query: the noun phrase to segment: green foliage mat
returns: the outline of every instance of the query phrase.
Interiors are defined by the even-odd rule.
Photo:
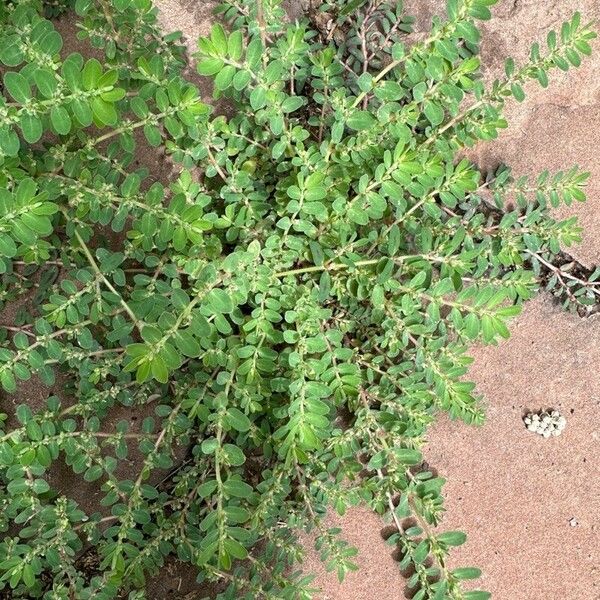
[[[389,542],[398,546],[415,600],[488,598],[462,582],[479,577],[478,568],[448,568],[447,551],[465,541],[464,533],[440,531],[442,479],[423,469],[421,450],[426,429],[440,410],[476,425],[483,417],[467,374],[467,346],[477,339],[489,343],[508,336],[507,322],[536,290],[540,276],[570,307],[593,304],[597,288],[553,265],[561,247],[579,239],[575,219],[553,220],[548,208],[583,198],[587,175],[576,170],[514,180],[506,168],[485,176],[459,154],[479,140],[492,140],[506,124],[501,113],[508,96],[523,100],[523,85],[532,78],[545,87],[550,71],[579,65],[594,35],[577,14],[520,66],[508,59],[504,76],[486,88],[480,76],[478,19],[488,19],[495,0],[447,0],[447,19],[435,19],[430,36],[413,45],[406,43],[412,21],[393,0],[328,0],[298,23],[289,23],[278,0],[231,0],[218,9],[231,32],[218,25],[199,42],[198,71],[214,78],[215,98],[224,97],[231,117],[217,116],[183,75],[186,65],[178,34],[162,35],[150,0],[11,1],[1,4],[0,62],[4,65],[0,117],[0,300],[20,310],[0,327],[0,380],[5,408],[23,402],[18,383],[34,377],[60,391],[38,412],[21,403],[0,429],[0,585],[2,597],[60,599],[146,598],[145,580],[171,556],[197,567],[198,579],[223,582],[222,598],[311,598],[311,577],[299,572],[298,530],[316,530],[317,548],[328,568],[343,578],[356,554],[324,520],[328,507],[341,514],[359,502],[391,517],[397,529]],[[54,484],[53,469],[64,463],[101,495],[100,504],[86,511]],[[102,60],[67,53],[50,17],[74,9],[80,35]],[[177,174],[166,187],[136,165],[136,151],[147,144],[162,149],[156,160],[172,161]],[[82,558],[96,555],[97,567],[90,572]],[[116,422],[114,409],[132,418]]]

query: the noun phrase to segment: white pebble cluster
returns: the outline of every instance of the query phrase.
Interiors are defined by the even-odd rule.
[[[539,414],[531,413],[524,417],[524,422],[528,430],[538,434],[546,438],[553,436],[560,436],[566,425],[566,419],[556,410],[540,412]]]

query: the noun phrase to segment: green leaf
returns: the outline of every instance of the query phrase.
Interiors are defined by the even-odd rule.
[[[227,56],[228,44],[227,37],[222,25],[218,24],[213,25],[211,29],[211,41],[218,55],[223,56]]]
[[[466,540],[466,536],[463,532],[457,531],[450,531],[441,533],[437,537],[438,542],[448,546],[459,546],[464,544]]]
[[[476,568],[463,567],[465,568],[458,568],[451,571],[451,573],[456,579],[463,580],[478,579],[481,575],[481,569]]]
[[[357,81],[359,88],[362,92],[367,92],[371,91],[373,84],[373,76],[367,72],[362,74],[358,77]]]
[[[20,143],[19,138],[13,130],[8,128],[3,128],[5,129],[0,129],[0,149],[8,156],[15,156],[18,154],[20,147]]]
[[[230,538],[224,541],[224,546],[227,552],[233,557],[239,560],[243,560],[247,558],[248,552],[240,543]]]
[[[491,593],[485,591],[477,590],[465,592],[463,596],[464,600],[488,600],[492,597]]]
[[[385,297],[385,293],[382,286],[376,284],[373,288],[371,295],[371,303],[374,308],[380,309],[384,308]]]
[[[36,237],[31,230],[25,225],[21,219],[15,219],[11,224],[11,231],[13,235],[16,239],[24,244],[29,245],[33,245],[36,241]]]
[[[24,177],[19,183],[16,190],[15,195],[16,199],[19,204],[24,204],[28,202],[35,197],[37,190],[37,184],[33,178],[29,177]]]
[[[51,121],[54,128],[58,134],[65,135],[69,133],[71,129],[71,120],[69,115],[65,108],[59,105],[52,107],[50,115]]]
[[[8,483],[7,488],[8,492],[13,495],[21,494],[28,491],[29,487],[28,481],[22,478],[16,478]]]
[[[179,330],[174,338],[175,343],[178,349],[187,357],[196,357],[200,355],[201,351],[201,346],[194,338],[190,332],[186,330]]]
[[[252,487],[246,483],[240,480],[231,478],[224,482],[223,487],[225,494],[231,497],[244,498],[248,498],[252,495],[253,491]]]
[[[6,89],[16,102],[23,104],[27,104],[32,97],[31,88],[26,78],[19,73],[11,71],[4,74],[4,84]]]
[[[266,92],[264,88],[259,86],[252,90],[249,100],[250,100],[250,104],[253,110],[256,111],[264,107],[266,103]]]
[[[50,490],[50,486],[45,480],[41,479],[37,479],[33,481],[32,488],[33,492],[38,495],[46,493]]]
[[[104,471],[101,465],[94,465],[86,470],[83,477],[85,481],[89,482],[93,482],[101,477]]]
[[[82,88],[82,79],[81,64],[83,61],[80,55],[72,54],[64,61],[61,71],[69,89],[74,92]]]
[[[387,452],[382,450],[373,455],[367,464],[367,468],[373,470],[379,469],[385,466],[387,457]]]
[[[511,90],[514,97],[518,102],[522,102],[525,98],[525,94],[522,87],[516,83],[511,85]]]
[[[481,325],[482,329],[483,339],[486,343],[490,343],[494,340],[496,332],[495,331],[493,318],[490,315],[484,314],[481,319]]]
[[[143,127],[143,131],[147,141],[153,147],[157,147],[161,145],[162,141],[162,136],[160,131],[157,126],[152,125],[148,124]]]
[[[47,33],[43,38],[43,49],[46,54],[53,56],[59,53],[62,48],[63,44],[62,37],[57,31],[53,30]]]
[[[205,301],[213,312],[219,314],[224,314],[231,313],[234,307],[233,302],[225,290],[218,288],[210,290],[206,296]]]
[[[394,455],[398,461],[404,464],[410,465],[414,465],[419,464],[422,460],[422,456],[421,452],[415,449],[407,448],[397,448],[392,451]]]
[[[91,108],[89,104],[83,100],[77,99],[71,102],[70,106],[76,119],[83,127],[87,127],[91,125],[93,121],[93,113]]]
[[[20,424],[25,425],[29,422],[32,417],[31,409],[26,405],[21,404],[17,406],[16,411],[16,415],[17,419]]]
[[[99,88],[112,87],[118,80],[118,71],[115,69],[110,69],[103,74],[97,81],[97,87]]]
[[[99,97],[92,98],[91,106],[94,117],[101,125],[115,125],[117,121],[118,117],[117,113],[113,105]]]
[[[32,566],[29,564],[24,564],[22,570],[21,578],[25,586],[29,588],[34,587],[36,580],[35,575]],[[35,483],[42,480],[35,480],[33,488],[35,493],[40,493],[35,490]]]
[[[169,373],[164,361],[161,357],[155,356],[151,363],[151,371],[152,375],[155,379],[161,383],[167,383],[169,378]]]
[[[49,467],[52,463],[52,457],[47,447],[42,445],[38,447],[36,455],[37,461],[45,468]]]
[[[297,96],[293,96],[285,99],[281,107],[283,112],[287,114],[293,112],[297,110],[304,105],[304,98]]]
[[[232,83],[236,70],[233,66],[229,65],[225,65],[219,72],[215,78],[214,83],[215,89],[220,90],[224,90],[228,88]]]
[[[381,100],[388,101],[397,101],[401,99],[405,96],[405,92],[401,85],[394,81],[383,81],[377,85],[374,92],[375,96]]]
[[[367,111],[355,111],[348,119],[346,123],[351,129],[359,131],[368,129],[374,126],[376,122],[375,118]]]
[[[25,141],[31,144],[36,143],[42,137],[43,129],[42,121],[35,115],[25,113],[21,115],[20,121],[20,125]]]
[[[17,387],[15,378],[11,371],[5,370],[0,370],[0,383],[5,391],[12,393],[16,391]]]
[[[81,78],[84,90],[89,91],[97,88],[99,82],[102,75],[102,67],[98,60],[92,58],[86,62],[81,74]]]
[[[9,258],[11,258],[15,256],[17,252],[17,248],[12,238],[5,234],[0,232],[0,255]]]
[[[426,102],[424,106],[424,112],[431,124],[434,127],[440,124],[444,121],[444,110],[437,104],[433,102]]]
[[[227,410],[227,420],[230,426],[239,432],[245,432],[249,430],[251,426],[251,422],[249,418],[243,413],[238,409],[233,407]]]
[[[137,96],[130,99],[130,108],[139,119],[145,118],[149,113],[148,105],[141,97]]]
[[[18,36],[10,38],[7,36],[4,41],[4,43],[0,47],[0,62],[9,67],[15,67],[22,63],[25,57],[24,56],[23,51],[20,46],[20,41]]]
[[[199,75],[210,76],[215,75],[221,71],[225,64],[221,58],[211,57],[202,59],[198,64],[197,68]]]
[[[114,88],[108,91],[101,94],[101,99],[109,103],[114,103],[120,100],[125,97],[126,93],[125,89],[121,88]]]
[[[33,231],[38,234],[42,236],[46,236],[51,234],[53,229],[50,221],[46,216],[29,213],[24,213],[21,217],[23,223]]]
[[[238,91],[243,90],[248,84],[251,80],[251,73],[246,70],[241,71],[237,71],[233,79],[232,83],[234,88]]]
[[[45,68],[40,68],[34,72],[33,78],[38,89],[45,98],[51,98],[57,90],[58,84],[53,72]]]
[[[234,30],[230,35],[228,41],[228,54],[231,60],[235,61],[239,61],[242,56],[243,50],[243,35],[241,30]]]

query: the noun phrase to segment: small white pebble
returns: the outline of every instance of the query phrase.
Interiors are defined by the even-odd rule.
[[[574,517],[570,519],[569,523],[571,527],[576,527],[578,524],[578,522],[576,518]]]
[[[559,437],[566,426],[566,418],[560,414],[559,410],[552,410],[550,411],[543,411],[539,413],[529,413],[522,418],[526,429],[546,438],[553,437]]]

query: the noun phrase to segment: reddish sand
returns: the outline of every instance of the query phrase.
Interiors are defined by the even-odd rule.
[[[600,384],[597,373],[600,356],[600,317],[583,320],[563,312],[547,296],[527,304],[524,314],[513,323],[513,338],[496,348],[473,348],[476,359],[471,375],[486,398],[488,421],[478,430],[442,418],[432,431],[425,458],[446,479],[447,514],[442,526],[446,529],[461,528],[470,535],[467,544],[453,554],[453,564],[483,568],[482,587],[491,591],[497,600],[600,600],[600,573],[596,565],[600,552],[600,478],[598,417],[600,406]],[[484,168],[504,162],[513,166],[517,174],[536,173],[545,168],[564,169],[577,162],[593,172],[588,204],[560,210],[560,215],[579,214],[586,229],[583,243],[574,250],[576,257],[589,264],[600,262],[600,197],[600,154],[597,149],[600,136],[600,44],[595,44],[596,54],[583,68],[555,78],[550,90],[541,91],[533,87],[527,101],[508,110],[512,129],[495,142],[478,147],[472,155]],[[316,584],[322,588],[319,600],[391,600],[405,597],[405,580],[399,575],[392,549],[383,541],[384,522],[366,510],[354,510],[342,519],[331,519],[344,529],[346,539],[359,548],[360,572],[352,573],[341,586],[333,574],[326,574],[316,554],[309,547],[306,570],[318,573]],[[523,58],[531,41],[544,38],[546,29],[556,26],[577,8],[590,19],[600,17],[599,0],[501,0],[486,30],[483,52],[488,78],[498,72],[507,53]],[[183,30],[189,50],[194,51],[196,37],[209,29],[213,2],[204,0],[157,0],[165,30]],[[569,419],[563,436],[547,440],[525,431],[521,419],[525,410],[558,407]],[[175,567],[165,569],[151,587],[150,598],[203,598],[188,570],[179,575]],[[439,0],[409,0],[406,4],[419,15],[418,28],[425,31],[433,8],[444,4]],[[19,400],[30,399],[34,405],[39,402],[37,391],[28,388]],[[201,85],[208,98],[208,88],[204,80]]]
[[[485,572],[481,585],[499,600],[600,600],[600,573],[595,563],[600,555],[600,478],[598,418],[600,406],[600,386],[595,375],[600,358],[600,322],[597,317],[585,321],[565,313],[546,296],[527,304],[524,314],[513,323],[513,337],[499,347],[473,348],[476,359],[471,374],[486,399],[488,421],[482,428],[470,428],[443,418],[432,431],[426,457],[431,466],[449,480],[446,487],[447,511],[442,528],[461,528],[469,534],[468,543],[452,555],[455,565],[478,566]],[[578,214],[585,229],[583,243],[572,251],[578,259],[588,264],[600,262],[600,198],[600,154],[597,149],[600,138],[600,51],[596,43],[596,54],[581,69],[555,74],[547,91],[531,85],[525,103],[511,105],[507,113],[511,128],[495,142],[477,147],[472,158],[486,169],[507,162],[517,174],[536,174],[545,169],[565,169],[577,163],[592,171],[588,203],[561,209],[558,215]],[[309,549],[306,570],[318,573],[319,600],[390,600],[404,597],[405,583],[382,536],[383,522],[366,510],[354,510],[343,518],[330,520],[343,528],[347,540],[360,549],[360,571],[349,575],[343,585],[338,583],[335,574],[326,574],[317,554]],[[507,54],[524,59],[533,40],[544,40],[547,29],[556,27],[578,8],[588,20],[600,17],[599,0],[501,0],[490,23],[486,24],[482,52],[488,80],[500,73]],[[159,0],[165,27],[183,29],[192,48],[198,32],[207,30],[208,3],[192,4],[183,0]],[[546,440],[526,431],[521,421],[524,410],[557,407],[569,418],[563,436]],[[426,31],[432,14],[444,4],[435,0],[408,0],[408,11],[418,16],[417,31]]]

